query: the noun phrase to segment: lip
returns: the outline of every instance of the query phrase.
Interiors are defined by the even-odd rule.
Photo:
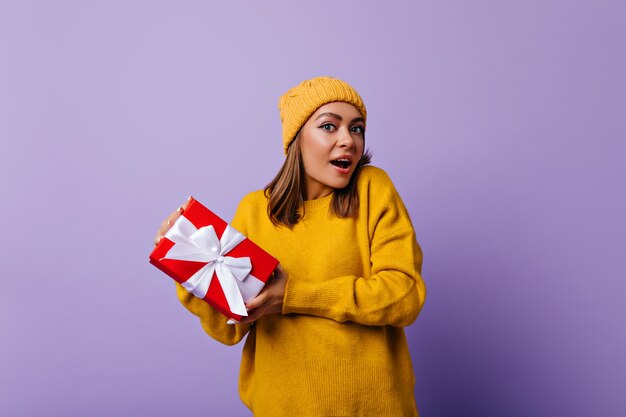
[[[348,154],[344,154],[342,155],[341,155],[331,159],[331,160],[344,159],[348,160],[351,164],[346,168],[342,168],[335,165],[333,165],[329,160],[329,163],[338,173],[343,174],[350,174],[351,171],[354,164],[354,159],[352,155]]]
[[[343,168],[330,164],[335,170],[341,174],[349,174],[351,171],[351,166],[350,166],[347,168]]]
[[[346,159],[351,162],[349,163],[352,165],[354,161],[354,159],[352,155],[348,154],[345,154],[338,156],[334,158],[331,158],[331,162],[333,160],[342,159]]]

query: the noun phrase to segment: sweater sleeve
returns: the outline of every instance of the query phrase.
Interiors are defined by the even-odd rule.
[[[374,193],[370,191],[368,199],[373,208],[369,221],[371,274],[367,277],[352,275],[341,276],[314,282],[303,277],[288,277],[283,306],[283,314],[295,313],[312,315],[331,319],[340,322],[351,321],[367,325],[381,325],[406,326],[414,322],[425,302],[425,285],[421,275],[421,270],[423,254],[415,236],[414,230],[407,211],[392,183],[388,181],[382,189]]]
[[[190,293],[181,285],[174,281],[176,285],[178,298],[184,307],[190,312],[199,318],[201,324],[205,332],[214,339],[226,345],[233,345],[241,341],[250,329],[250,324],[227,324],[227,317],[223,315],[213,308],[203,300]],[[230,224],[236,229],[247,236],[246,217],[246,200],[245,198],[240,202],[232,222]]]

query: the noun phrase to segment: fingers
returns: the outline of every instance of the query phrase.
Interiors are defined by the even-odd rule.
[[[243,324],[251,323],[257,320],[264,315],[278,313],[282,312],[282,299],[284,295],[284,288],[287,276],[286,271],[278,264],[274,271],[274,279],[265,286],[259,295],[246,303],[246,307],[249,315],[243,318],[238,322],[231,321],[232,323]],[[278,304],[275,300],[279,300]]]
[[[248,311],[250,311],[256,309],[262,305],[263,305],[266,300],[267,296],[265,291],[262,291],[259,295],[248,302],[246,303],[246,307]]]
[[[268,297],[264,287],[264,290],[256,297],[246,303],[246,307],[248,311],[248,316],[241,319],[239,323],[250,323],[256,320],[265,313],[263,307]]]
[[[277,286],[285,285],[283,284],[287,279],[288,275],[287,273],[280,264],[278,264],[274,271],[273,276],[274,280],[271,282]]]
[[[189,205],[193,197],[189,196],[187,200],[173,212],[169,215],[167,219],[163,222],[162,226],[163,226],[167,227],[165,231],[169,230],[169,229],[178,218],[182,215]]]
[[[251,323],[255,321],[260,317],[264,314],[263,313],[260,308],[256,310],[252,311],[250,311],[248,316],[242,317],[238,324],[246,324]]]
[[[164,220],[161,224],[154,239],[154,244],[157,245],[162,239],[166,232],[170,229],[173,224],[184,212],[189,205],[193,197],[189,196],[186,202],[181,205]]]
[[[190,203],[193,198],[192,196],[189,196],[187,200],[183,204],[181,207],[184,209],[182,210],[186,210]]]
[[[275,274],[279,277],[285,276],[286,274],[280,263],[279,263],[275,269]]]

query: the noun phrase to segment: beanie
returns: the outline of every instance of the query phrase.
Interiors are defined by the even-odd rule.
[[[323,105],[332,102],[345,102],[354,105],[360,112],[363,118],[366,119],[366,108],[360,95],[347,83],[334,77],[317,77],[303,82],[289,90],[279,98],[278,107],[282,124],[282,138],[285,156],[289,147],[298,132],[312,114]]]

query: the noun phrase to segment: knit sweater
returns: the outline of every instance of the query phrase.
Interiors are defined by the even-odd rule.
[[[228,325],[225,317],[177,284],[179,298],[184,306],[199,318],[203,328],[213,338],[227,345],[238,343],[246,335],[239,378],[240,398],[256,417],[310,417],[333,416],[412,417],[418,415],[413,392],[415,380],[403,326],[408,326],[415,320],[425,301],[425,287],[421,275],[422,253],[406,208],[387,174],[380,168],[364,166],[357,181],[360,205],[356,218],[339,218],[329,211],[332,195],[304,202],[304,217],[291,229],[271,224],[267,214],[267,200],[262,189],[246,195],[239,204],[232,225],[279,260],[288,276],[281,314],[262,315],[252,326],[246,324]]]

